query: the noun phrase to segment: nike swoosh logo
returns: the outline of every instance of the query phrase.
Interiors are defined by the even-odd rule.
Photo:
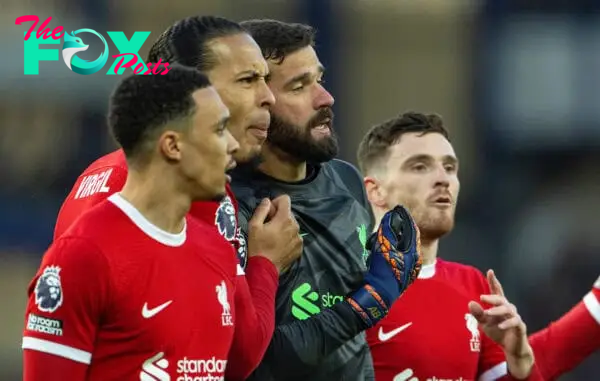
[[[378,337],[380,341],[384,342],[389,340],[407,328],[411,325],[412,325],[412,322],[410,322],[389,332],[385,333],[384,332],[382,327],[381,326],[378,333]]]
[[[163,310],[167,307],[172,303],[172,299],[154,308],[150,309],[148,309],[148,305],[149,304],[145,303],[142,310],[142,316],[147,319],[152,317],[154,316]]]

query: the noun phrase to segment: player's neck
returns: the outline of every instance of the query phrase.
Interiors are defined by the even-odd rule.
[[[301,162],[275,148],[272,148],[267,145],[264,145],[261,153],[262,161],[259,167],[260,171],[275,179],[286,182],[295,182],[303,180],[306,178],[306,162]]]
[[[423,265],[428,265],[433,264],[436,260],[438,251],[439,243],[439,239],[429,239],[425,238],[421,234],[421,250],[423,262]],[[381,221],[384,215],[387,210],[376,208],[374,211],[376,221]],[[374,232],[378,228],[379,222],[374,227]]]
[[[163,176],[157,176],[145,174],[130,169],[128,173],[127,181],[120,194],[124,198],[136,208],[147,220],[160,229],[173,234],[179,233],[184,229],[185,223],[185,215],[188,213],[191,206],[191,198],[187,195],[181,193],[176,190],[176,181],[170,181]]]
[[[438,251],[439,239],[428,240],[426,239],[421,239],[421,250],[423,262],[423,265],[428,265],[433,264],[436,260]]]

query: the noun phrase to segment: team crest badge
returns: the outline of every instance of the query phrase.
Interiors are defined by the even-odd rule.
[[[51,313],[57,310],[62,305],[63,299],[63,293],[62,291],[60,273],[61,269],[57,266],[47,266],[38,279],[34,290],[35,296],[35,303],[40,311]]]
[[[472,352],[479,352],[481,344],[480,339],[480,333],[477,319],[471,314],[467,313],[465,316],[466,323],[466,327],[471,334],[470,344],[470,348]]]
[[[227,287],[224,280],[218,285],[216,286],[217,300],[221,305],[223,309],[221,316],[221,321],[223,326],[233,326],[233,318],[232,318],[230,305],[228,299]]]

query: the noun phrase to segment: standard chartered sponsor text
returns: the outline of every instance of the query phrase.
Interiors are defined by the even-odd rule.
[[[224,374],[227,362],[227,360],[219,360],[214,357],[207,359],[189,359],[185,357],[177,362],[177,373],[181,375],[177,377],[177,381],[224,381],[224,377],[220,375],[216,376],[212,374]]]

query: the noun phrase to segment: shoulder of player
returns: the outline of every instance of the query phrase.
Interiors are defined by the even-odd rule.
[[[438,259],[437,267],[439,271],[445,273],[447,279],[451,282],[455,282],[459,285],[464,286],[466,290],[481,292],[484,290],[486,282],[487,282],[484,274],[478,269],[473,266],[461,263]]]
[[[322,172],[330,177],[335,181],[341,180],[345,182],[352,182],[359,181],[362,185],[362,177],[359,170],[352,164],[343,160],[337,159],[333,159],[330,161],[322,164]],[[334,174],[338,177],[332,175]]]
[[[78,233],[78,231],[70,230],[51,243],[45,254],[43,262],[46,262],[60,266],[71,265],[84,268],[87,270],[100,271],[97,267],[100,263],[108,264],[108,260],[105,253],[101,248],[97,241],[90,237]]]
[[[357,178],[363,179],[358,168],[351,163],[340,159],[333,159],[323,164],[323,168],[329,168],[337,172],[342,171],[346,171]]]
[[[82,176],[91,174],[96,173],[105,169],[112,169],[115,171],[122,172],[126,174],[128,170],[126,160],[123,151],[120,149],[102,156],[93,162],[82,172]]]
[[[188,216],[186,219],[187,227],[187,236],[195,240],[195,242],[201,242],[205,245],[210,246],[215,246],[220,250],[224,248],[231,248],[231,244],[225,240],[221,234],[219,234],[214,224],[207,223],[207,221]]]
[[[122,189],[126,181],[128,171],[125,159],[117,155],[118,150],[97,160],[89,166],[80,174],[71,191],[68,199],[77,199],[88,200],[92,196],[102,196],[99,198],[104,198]]]
[[[118,207],[111,202],[110,197],[102,200],[88,209],[83,211],[76,221],[71,225],[63,235],[73,237],[79,237],[87,239],[91,241],[101,241],[113,231],[118,231],[121,227],[120,221],[129,221]]]
[[[234,248],[217,230],[214,225],[209,224],[203,220],[199,220],[195,218],[187,218],[187,231],[186,235],[193,245],[198,248],[204,260],[221,269],[227,274],[227,269],[235,269],[237,266],[237,256]]]
[[[251,184],[244,182],[233,181],[228,193],[231,198],[235,208],[238,212],[238,214],[247,217],[251,215],[254,209],[255,209],[259,202],[256,195],[256,191]]]

